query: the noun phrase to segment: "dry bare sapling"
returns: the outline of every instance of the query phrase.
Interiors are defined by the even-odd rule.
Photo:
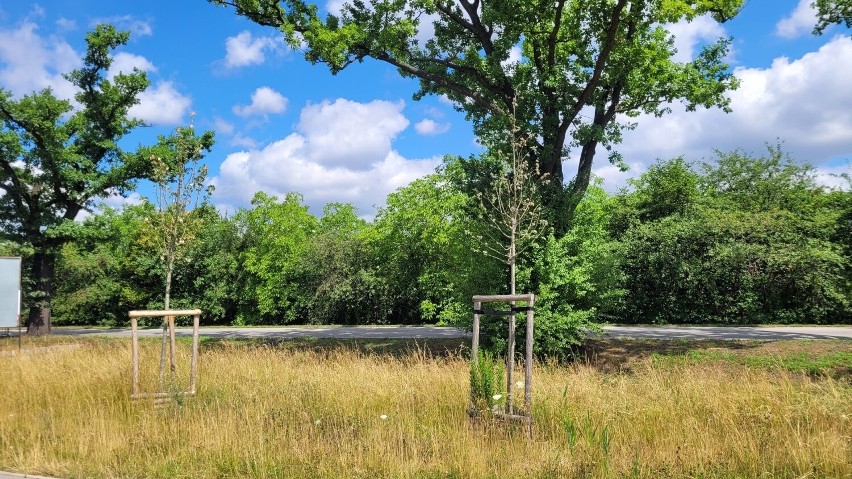
[[[541,175],[537,168],[523,153],[528,150],[528,138],[512,120],[510,133],[511,139],[508,156],[498,148],[492,148],[499,161],[499,170],[491,175],[488,189],[477,193],[481,218],[486,226],[484,233],[477,236],[482,247],[481,253],[505,263],[509,268],[509,294],[516,294],[516,267],[517,259],[548,231],[548,224],[544,217],[544,208],[539,200]]]
[[[491,176],[488,189],[477,193],[482,220],[485,224],[484,235],[478,235],[481,252],[506,264],[509,268],[509,294],[516,295],[516,269],[517,259],[545,234],[549,225],[543,217],[545,213],[540,197],[540,185],[544,178],[535,165],[523,152],[528,151],[528,134],[521,131],[513,117],[510,123],[508,157],[497,144],[491,148],[499,160],[499,170]],[[514,311],[510,312],[508,324],[506,370],[506,409],[509,414],[513,414],[512,395],[516,322]],[[526,347],[531,351],[532,345],[529,341]],[[513,311],[515,304],[513,300],[510,304]]]

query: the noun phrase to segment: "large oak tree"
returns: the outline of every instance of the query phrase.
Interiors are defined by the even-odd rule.
[[[86,36],[87,50],[82,67],[64,77],[78,88],[76,104],[56,97],[50,87],[17,99],[9,92],[0,88],[0,217],[0,237],[32,248],[28,274],[31,304],[26,322],[29,334],[41,334],[50,330],[51,300],[54,290],[54,268],[58,247],[71,239],[74,219],[97,198],[127,191],[135,179],[148,175],[148,162],[144,156],[126,153],[117,142],[141,122],[128,116],[129,109],[138,102],[138,96],[149,84],[146,74],[138,69],[109,78],[107,72],[112,64],[111,51],[127,42],[129,35],[109,25],[99,25]]]
[[[737,85],[725,61],[730,39],[723,38],[704,48],[692,62],[676,62],[673,40],[664,25],[708,14],[721,23],[737,15],[743,0],[350,0],[339,14],[322,15],[317,5],[301,0],[208,0],[216,4],[234,7],[237,13],[257,23],[279,29],[291,45],[304,50],[307,61],[326,63],[333,74],[368,58],[394,65],[402,76],[420,79],[420,88],[414,98],[430,94],[445,95],[464,111],[485,143],[509,149],[512,139],[504,137],[515,104],[518,123],[526,127],[519,134],[535,138],[524,154],[552,184],[543,198],[558,231],[565,231],[574,208],[588,186],[595,152],[601,145],[610,151],[610,161],[622,165],[621,157],[611,148],[620,141],[623,129],[632,127],[629,117],[644,113],[664,115],[673,102],[683,102],[689,110],[699,107],[729,107],[725,93]],[[562,168],[571,148],[579,152],[579,163],[573,178],[568,182]],[[419,40],[433,30],[431,38]],[[512,61],[519,52],[519,62]]]

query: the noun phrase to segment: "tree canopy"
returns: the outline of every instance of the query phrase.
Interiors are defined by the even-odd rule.
[[[171,285],[175,265],[188,250],[189,243],[193,241],[203,221],[203,212],[197,209],[206,205],[214,188],[210,185],[205,185],[208,167],[200,162],[206,153],[210,152],[214,143],[214,134],[211,130],[197,135],[192,124],[185,128],[178,128],[174,134],[159,137],[155,146],[141,150],[141,154],[147,156],[152,162],[152,179],[156,184],[156,200],[157,214],[147,223],[150,227],[149,236],[154,248],[161,254],[166,264],[164,309],[170,309]]]
[[[209,0],[215,4],[233,6],[237,13],[259,24],[279,29],[292,46],[304,49],[307,61],[327,64],[332,74],[370,58],[395,66],[401,75],[421,81],[415,99],[431,94],[447,96],[472,121],[475,133],[488,142],[509,147],[512,139],[503,137],[516,105],[517,122],[525,128],[519,133],[534,138],[525,154],[553,184],[543,200],[562,231],[588,185],[596,148],[601,145],[610,150],[620,141],[622,130],[632,127],[629,117],[644,113],[663,116],[674,102],[682,102],[690,110],[700,107],[729,107],[725,93],[738,85],[724,61],[730,41],[725,37],[703,48],[694,60],[684,63],[676,61],[673,39],[663,25],[707,15],[722,23],[738,13],[743,0],[504,0],[499,2],[478,0],[353,0],[323,18],[317,5],[303,0]],[[578,170],[566,188],[562,164],[571,149],[580,149]],[[621,165],[618,153],[611,153],[609,160]]]
[[[817,23],[813,31],[814,34],[821,35],[829,27],[834,24],[844,24],[848,28],[852,27],[852,0],[815,0],[811,5],[817,9]]]
[[[15,99],[10,92],[0,89],[0,187],[0,237],[32,247],[34,252],[30,264],[31,291],[37,301],[30,311],[27,323],[29,332],[39,332],[44,325],[49,327],[54,261],[57,248],[68,241],[73,220],[97,198],[130,190],[135,179],[145,175],[148,166],[145,158],[127,153],[119,147],[118,140],[143,122],[128,117],[128,110],[138,102],[138,96],[149,84],[146,74],[138,69],[109,78],[107,72],[112,64],[111,51],[127,42],[130,33],[118,31],[111,25],[99,25],[86,36],[87,48],[83,67],[64,76],[78,89],[75,104],[68,100],[57,98],[49,88]]]

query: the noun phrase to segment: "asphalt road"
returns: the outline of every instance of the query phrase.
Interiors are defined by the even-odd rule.
[[[665,339],[710,339],[733,340],[771,340],[794,339],[852,339],[852,326],[841,327],[831,326],[822,327],[818,326],[803,326],[799,327],[775,326],[758,327],[736,326],[731,327],[725,326],[608,326],[604,328],[606,336],[628,338]]]
[[[694,326],[605,326],[603,334],[608,337],[658,339],[778,340],[785,339],[852,339],[852,326],[820,327],[816,326],[788,327],[777,326],[757,327]],[[451,327],[423,326],[312,326],[308,327],[263,327],[249,328],[227,327],[206,327],[201,329],[201,336],[219,338],[303,338],[307,337],[345,339],[415,339],[438,338],[460,338],[468,335],[463,330]],[[92,335],[115,337],[130,337],[130,329],[63,328],[54,328],[54,334],[83,336]],[[159,337],[161,329],[144,329],[139,331],[140,337]],[[176,328],[176,336],[191,336],[192,328]]]

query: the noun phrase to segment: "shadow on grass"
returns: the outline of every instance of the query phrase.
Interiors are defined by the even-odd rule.
[[[722,363],[735,367],[748,367],[805,374],[812,377],[830,377],[840,380],[852,380],[852,342],[845,340],[790,340],[768,341],[744,340],[677,340],[635,339],[593,339],[585,342],[576,355],[576,359],[599,371],[607,373],[629,373],[639,368],[645,368],[649,365],[663,368],[686,364],[701,364]]]
[[[631,372],[645,360],[649,360],[653,355],[674,356],[683,356],[694,350],[721,349],[748,350],[760,346],[761,341],[702,340],[680,339],[667,340],[651,339],[605,339],[588,339],[579,347],[575,356],[576,360],[584,363],[602,372],[610,373],[619,372]]]

